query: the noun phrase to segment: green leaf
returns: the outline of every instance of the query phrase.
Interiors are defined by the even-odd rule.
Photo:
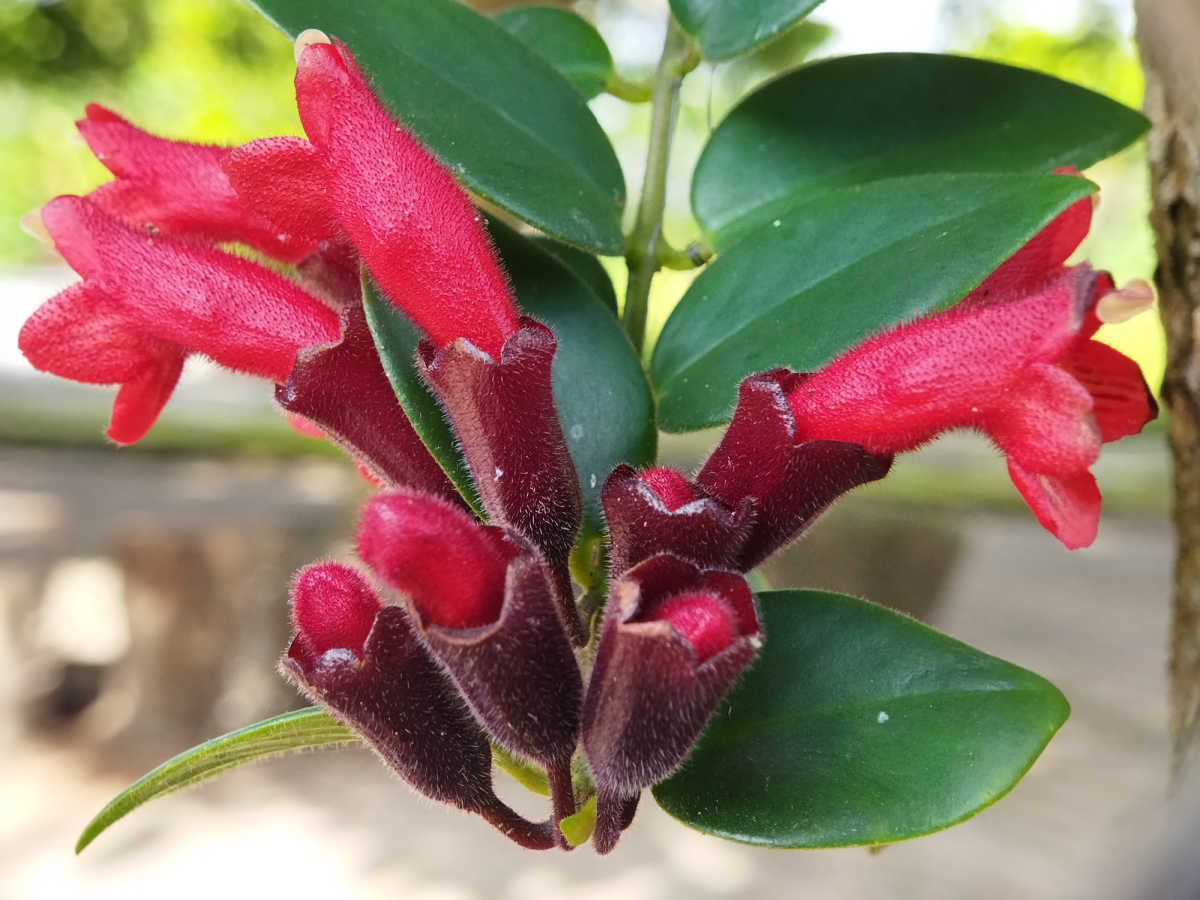
[[[574,12],[557,7],[535,6],[516,7],[496,13],[494,20],[541,56],[563,75],[585,99],[589,99],[603,92],[613,72],[613,60],[603,38],[590,23]]]
[[[705,57],[714,60],[731,58],[771,39],[819,5],[823,0],[669,0],[672,12],[683,28],[696,38]]]
[[[548,254],[570,269],[614,315],[618,315],[618,309],[616,293],[611,279],[604,267],[594,255],[546,237],[536,236],[530,240]]]
[[[244,764],[298,749],[359,742],[359,737],[320,708],[309,707],[273,717],[205,742],[174,757],[140,778],[119,794],[85,827],[74,849],[78,854],[111,825],[145,803],[158,797],[193,785]]]
[[[585,534],[599,534],[604,525],[598,492],[610,470],[623,461],[640,467],[654,462],[657,444],[653,399],[645,373],[621,325],[597,293],[601,289],[595,275],[580,274],[599,262],[559,246],[552,251],[546,243],[526,238],[493,218],[488,226],[523,311],[552,327],[559,341],[552,374],[554,395],[567,444],[581,481],[585,504]],[[415,368],[415,348],[421,334],[368,277],[364,281],[364,299],[368,320],[386,370],[403,406],[423,440],[460,490],[469,489],[472,505],[479,510],[471,479],[454,437],[436,401]]]
[[[1048,175],[973,174],[969,175],[926,175],[883,180],[839,189],[785,211],[722,254],[694,281],[665,324],[655,348],[651,369],[659,394],[660,427],[668,431],[686,431],[726,422],[735,401],[737,383],[748,374],[784,365],[798,371],[813,371],[856,342],[895,323],[957,302],[1068,205],[1096,188],[1078,176]]]
[[[553,387],[563,431],[579,477],[585,501],[585,533],[598,534],[604,527],[598,492],[609,472],[622,461],[640,467],[654,462],[657,445],[653,398],[644,370],[621,325],[604,302],[596,297],[593,279],[581,278],[576,267],[564,264],[541,243],[531,241],[495,220],[490,223],[492,236],[509,273],[522,310],[553,328],[559,343],[554,362]]]
[[[734,226],[768,222],[798,200],[833,188],[888,177],[935,172],[1049,172],[1066,164],[1084,168],[1128,145],[1146,130],[1149,122],[1140,114],[1098,94],[1044,74],[987,61],[952,56],[917,54],[877,54],[830,59],[807,65],[764,86],[739,104],[714,131],[695,168],[691,202],[697,218],[720,250],[731,242],[724,234]]]
[[[259,0],[254,4],[293,38],[306,28],[318,28],[347,42],[390,108],[478,195],[564,241],[602,253],[621,254],[624,244],[620,224],[624,195],[623,175],[611,145],[580,95],[544,60],[497,24],[454,0],[359,0],[347,3],[328,3],[323,0]]]
[[[482,509],[472,478],[460,451],[457,440],[446,419],[439,403],[416,368],[416,348],[424,334],[388,297],[369,274],[363,274],[363,299],[366,318],[385,371],[401,405],[418,435],[458,490],[476,512],[483,516]]]
[[[662,808],[691,827],[733,840],[779,847],[820,847],[888,843],[936,831],[967,818],[999,799],[1022,777],[1069,714],[1068,702],[1052,684],[1031,672],[970,647],[898,613],[853,597],[816,591],[778,591],[759,596],[767,638],[762,657],[735,688],[680,771],[653,789]]]

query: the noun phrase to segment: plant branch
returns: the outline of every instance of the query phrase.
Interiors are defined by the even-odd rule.
[[[606,92],[629,103],[643,103],[652,99],[653,93],[653,84],[649,82],[629,79],[614,70],[609,75],[603,88]]]
[[[623,316],[625,327],[635,348],[640,354],[643,350],[650,287],[655,273],[661,264],[659,255],[671,139],[678,112],[678,95],[683,78],[700,60],[691,40],[674,19],[670,17],[663,49],[654,78],[651,125],[645,173],[634,228],[626,243],[626,261],[629,273]]]

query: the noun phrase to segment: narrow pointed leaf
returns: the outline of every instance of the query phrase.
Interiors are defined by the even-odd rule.
[[[247,763],[300,749],[358,742],[358,735],[317,707],[309,707],[267,719],[208,741],[179,754],[140,778],[119,794],[85,827],[75,847],[76,853],[80,852],[112,824],[140,806],[158,797],[193,785]]]
[[[611,145],[580,94],[543,59],[497,24],[454,0],[358,0],[352,3],[327,3],[322,0],[259,0],[254,4],[293,38],[306,28],[318,28],[347,42],[386,103],[477,194],[564,241],[602,253],[619,254],[624,250],[619,216],[624,202],[623,176]]]
[[[716,60],[734,57],[772,38],[818,6],[823,0],[670,0],[671,11],[683,27],[696,38],[705,57]]]
[[[1130,144],[1149,126],[1143,115],[1094,92],[1044,74],[988,61],[943,55],[888,53],[837,58],[809,64],[760,88],[734,108],[713,133],[696,166],[692,187],[693,212],[720,250],[731,243],[724,233],[740,222],[742,228],[771,221],[788,205],[833,188],[883,178],[933,172],[1049,172],[1066,164],[1084,168]]]
[[[532,5],[516,7],[496,13],[495,21],[541,56],[565,77],[585,99],[590,99],[601,93],[613,72],[613,62],[609,49],[601,36],[591,24],[574,12],[557,7]]]
[[[688,431],[727,421],[735,401],[737,384],[748,374],[784,365],[798,371],[815,370],[858,341],[892,324],[957,302],[1070,203],[1096,189],[1086,179],[1066,175],[948,174],[888,179],[828,192],[810,202],[789,208],[718,256],[693,283],[669,317],[656,344],[651,368],[659,396],[660,426],[667,431]]]
[[[888,843],[936,831],[967,818],[999,799],[1022,777],[1069,714],[1068,703],[1053,685],[1031,672],[970,647],[898,613],[853,597],[817,591],[780,591],[760,595],[767,641],[761,658],[734,690],[681,770],[653,790],[659,805],[688,825],[725,838],[778,847],[820,847]]]

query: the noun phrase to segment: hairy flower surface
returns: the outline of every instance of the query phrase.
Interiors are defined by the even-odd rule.
[[[296,78],[297,101],[303,125],[323,164],[323,181],[334,213],[374,277],[390,297],[427,332],[438,348],[463,337],[498,360],[504,340],[518,329],[518,314],[507,277],[498,264],[481,215],[447,169],[408,131],[398,125],[376,97],[346,45],[317,41],[302,48]]]
[[[216,242],[239,241],[285,262],[297,262],[317,250],[314,241],[281,230],[279,224],[247,206],[227,177],[222,165],[231,147],[169,140],[144,132],[104,106],[89,103],[85,117],[76,124],[93,153],[117,177],[88,194],[90,200],[123,223],[155,233],[180,234]]]
[[[1090,200],[1082,200],[1070,207],[961,303],[951,309],[898,326],[855,347],[789,389],[787,396],[800,436],[853,442],[878,455],[912,450],[949,428],[972,428],[988,434],[1006,455],[1012,479],[1042,524],[1071,549],[1088,545],[1096,538],[1101,496],[1090,470],[1103,443],[1136,432],[1157,413],[1155,403],[1135,362],[1092,338],[1104,318],[1123,317],[1154,299],[1148,286],[1136,284],[1117,292],[1108,273],[1094,271],[1086,264],[1066,268],[1061,263],[1085,235],[1090,217]]]
[[[300,347],[335,340],[339,332],[337,313],[288,279],[260,265],[204,245],[136,231],[116,221],[87,198],[64,195],[53,200],[42,209],[42,219],[59,252],[84,279],[47,301],[23,326],[18,343],[34,367],[83,382],[120,385],[108,433],[113,440],[126,444],[139,440],[151,426],[174,389],[187,354],[198,352],[229,368],[285,383]]]

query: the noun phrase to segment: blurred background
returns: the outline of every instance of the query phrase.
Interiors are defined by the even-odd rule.
[[[648,801],[614,856],[524,854],[476,821],[417,799],[361,750],[308,754],[251,768],[138,810],[76,859],[70,850],[81,827],[116,791],[154,765],[203,739],[301,704],[272,668],[287,639],[286,588],[292,571],[315,558],[343,553],[364,488],[351,464],[325,445],[294,433],[272,405],[270,387],[193,359],[167,411],[145,442],[119,450],[102,438],[113,393],[34,373],[15,347],[19,325],[41,302],[76,278],[47,247],[21,232],[19,218],[57,193],[84,193],[109,177],[74,132],[85,103],[96,100],[164,136],[226,143],[300,131],[292,98],[292,46],[248,5],[232,0],[0,0],[0,754],[0,896],[241,896],[266,890],[416,898],[551,897],[1180,897],[1149,887],[1149,873],[1171,872],[1172,838],[1196,833],[1167,807],[1166,655],[1172,544],[1167,521],[1167,457],[1160,424],[1107,449],[1097,471],[1106,500],[1100,538],[1092,548],[1068,554],[1025,510],[997,455],[981,438],[953,435],[901,460],[888,480],[856,491],[765,573],[777,586],[810,585],[856,593],[921,616],[943,630],[1051,678],[1070,698],[1075,713],[1024,781],[1006,798],[965,825],[882,851],[773,852],[704,838],[669,820]],[[933,50],[981,56],[1048,71],[1139,108],[1143,90],[1129,1],[827,0],[808,21],[744,60],[700,68],[686,81],[668,197],[667,236],[679,247],[696,235],[687,208],[688,175],[709,130],[753,86],[812,57],[879,50]],[[1087,172],[1102,188],[1097,220],[1081,254],[1126,280],[1154,272],[1144,147],[1140,144]],[[660,0],[597,0],[576,5],[605,35],[623,75],[646,76],[661,49],[666,4]],[[617,146],[631,198],[638,190],[650,109],[601,96],[592,107]],[[1164,368],[1161,329],[1151,314],[1103,336],[1139,360],[1155,388]],[[664,273],[652,298],[651,329],[659,328],[690,276]],[[687,467],[701,459],[713,435],[664,438],[666,461]]]

